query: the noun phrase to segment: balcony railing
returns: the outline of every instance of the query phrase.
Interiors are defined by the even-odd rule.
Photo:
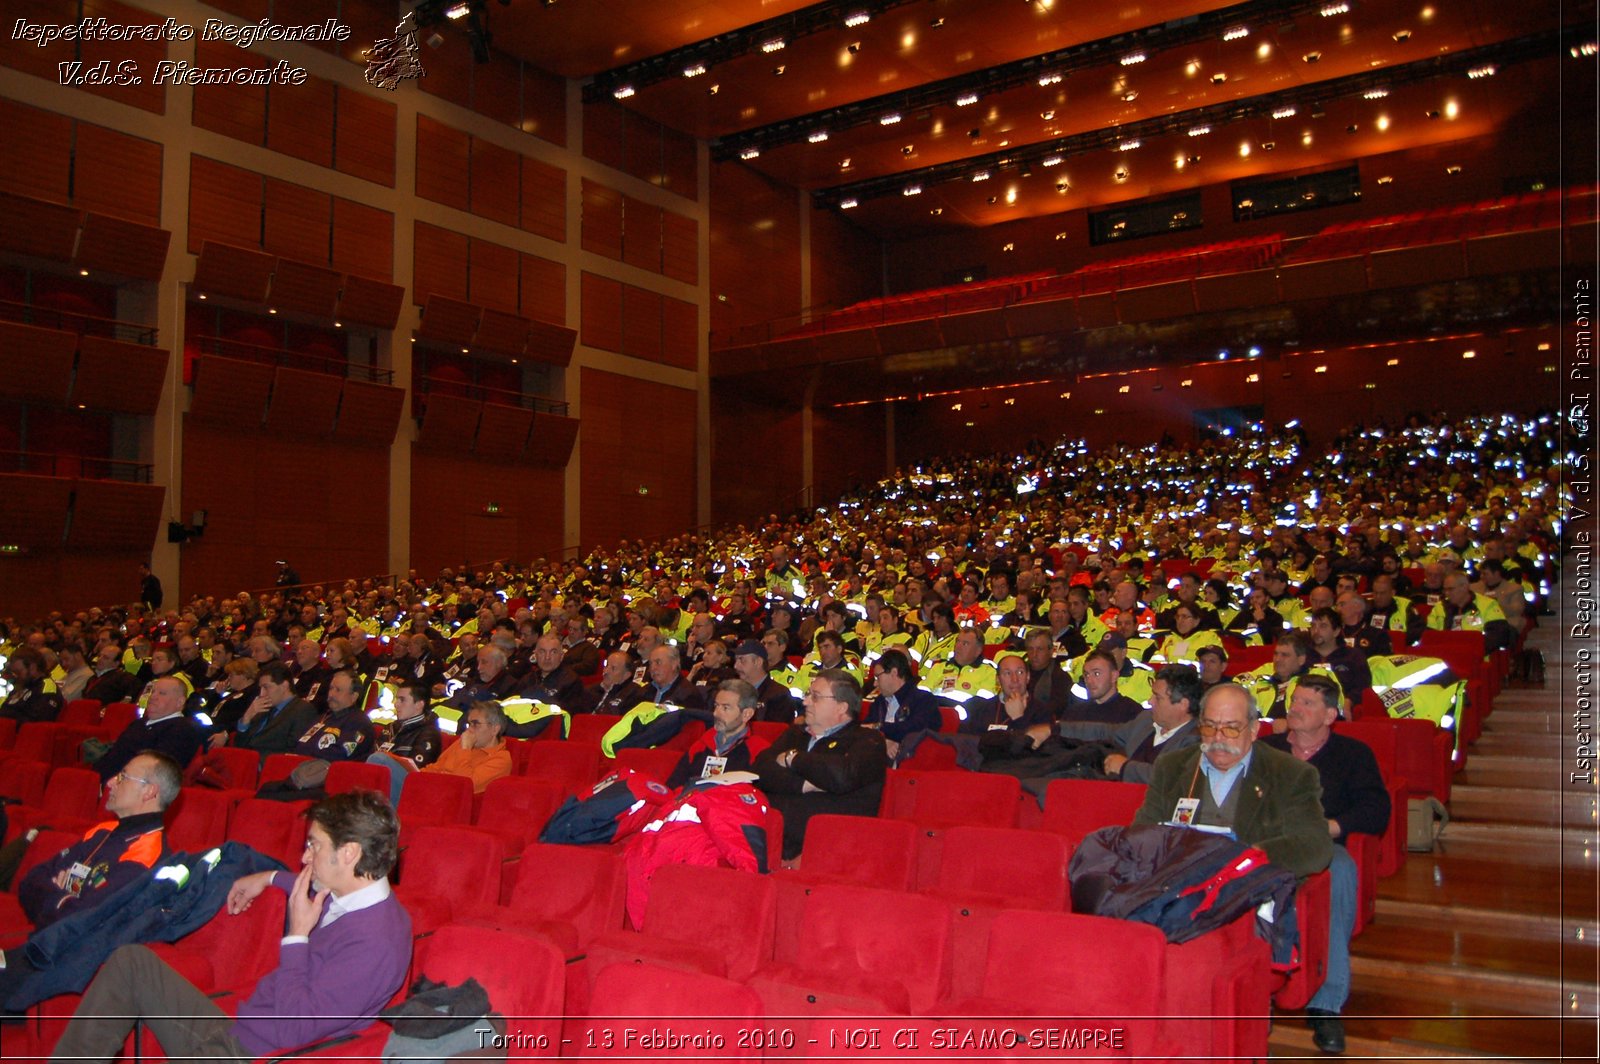
[[[0,320],[62,330],[80,335],[86,335],[153,346],[156,342],[157,330],[154,326],[99,317],[0,299]]]
[[[153,481],[153,466],[149,464],[68,454],[7,450],[0,450],[0,472],[83,479],[102,480],[147,484]]]
[[[394,371],[336,358],[247,343],[213,336],[196,337],[197,348],[204,354],[285,367],[380,384],[393,385]]]

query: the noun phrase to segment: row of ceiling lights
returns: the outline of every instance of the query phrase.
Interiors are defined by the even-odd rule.
[[[1451,72],[1475,81],[1493,75],[1505,62],[1537,57],[1534,50],[1543,55],[1549,44],[1527,37],[1474,50],[1479,60],[1473,63],[1470,53],[1426,59],[1384,72],[1384,81],[1374,84],[1374,74],[1364,73],[1281,93],[1275,107],[1262,99],[1198,108],[1190,124],[1183,124],[1181,114],[1136,122],[1119,134],[1115,128],[1063,139],[1094,142],[1075,150],[1051,149],[1049,145],[1033,145],[1013,152],[940,164],[904,178],[906,183],[897,190],[903,195],[916,195],[931,182],[967,179],[999,167],[1025,170],[1032,165],[1057,166],[1065,155],[1083,155],[1102,147],[1124,153],[1141,147],[1143,136],[1183,132],[1192,137],[1202,137],[1221,124],[1258,117],[1288,118],[1300,113],[1303,105],[1310,106],[1312,117],[1321,117],[1319,102],[1294,101],[1292,97],[1316,93],[1325,100],[1353,93],[1371,101],[1388,98],[1391,84],[1404,84]],[[858,205],[863,195],[845,186],[817,191],[816,197],[846,210]],[[864,181],[857,186],[869,195],[895,191],[881,186],[894,182],[893,174]],[[1448,98],[1440,108],[1425,112],[1430,119],[1459,117],[1460,104]],[[1387,132],[1392,120],[1382,113],[1373,121],[1379,132]],[[1199,159],[1180,155],[1177,164],[1179,169]],[[1252,153],[1251,141],[1241,144],[1241,156]],[[1028,153],[1043,149],[1049,152],[1042,157],[1029,159]],[[1268,139],[1259,146],[1270,152],[1277,145]],[[1572,46],[1573,54],[1581,54],[1584,44]],[[1309,142],[1310,130],[1301,135],[1302,145]],[[1346,127],[1349,133],[1359,132],[1357,123]],[[1125,171],[1119,170],[1118,180],[1125,180]]]

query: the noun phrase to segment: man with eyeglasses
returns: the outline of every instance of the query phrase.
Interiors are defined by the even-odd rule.
[[[791,728],[757,757],[753,769],[760,776],[758,784],[784,816],[783,861],[792,865],[801,855],[808,818],[823,813],[876,816],[889,762],[882,734],[859,724],[862,690],[855,677],[840,669],[825,669],[815,673],[805,696],[803,726]]]
[[[1235,683],[1222,683],[1203,696],[1198,724],[1200,744],[1157,758],[1150,787],[1134,821],[1138,825],[1164,824],[1229,829],[1239,841],[1265,851],[1270,861],[1305,878],[1328,867],[1333,855],[1329,826],[1322,807],[1322,788],[1316,768],[1290,754],[1256,742],[1258,712],[1253,695]],[[1325,1052],[1343,1052],[1342,1028],[1335,1040],[1314,1029],[1314,1039]]]
[[[465,717],[458,741],[443,750],[435,762],[422,768],[422,772],[451,774],[468,777],[472,780],[475,793],[482,794],[495,779],[510,775],[514,767],[512,757],[503,738],[508,723],[504,711],[497,702],[481,701],[472,704]]]

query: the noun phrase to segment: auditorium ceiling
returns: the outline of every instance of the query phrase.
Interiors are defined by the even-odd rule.
[[[1549,126],[1567,52],[1592,41],[1596,5],[1555,0],[1274,0],[1229,5],[1190,0],[1131,0],[1102,4],[1049,0],[866,0],[808,5],[788,0],[516,0],[486,3],[494,48],[583,83],[587,100],[609,100],[712,144],[713,159],[735,159],[847,211],[855,223],[884,235],[994,224],[1262,174],[1298,171],[1414,147],[1460,141],[1529,121]]]

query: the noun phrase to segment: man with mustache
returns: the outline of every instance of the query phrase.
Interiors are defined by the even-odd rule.
[[[1319,774],[1314,766],[1291,755],[1255,742],[1259,714],[1253,696],[1238,684],[1222,683],[1205,693],[1198,722],[1199,744],[1157,759],[1147,797],[1135,817],[1135,825],[1161,824],[1229,828],[1242,843],[1264,850],[1271,862],[1305,877],[1329,867],[1333,846],[1322,804]],[[1313,1015],[1310,1019],[1317,1048],[1332,1054],[1344,1051],[1344,1034],[1339,1017]]]

